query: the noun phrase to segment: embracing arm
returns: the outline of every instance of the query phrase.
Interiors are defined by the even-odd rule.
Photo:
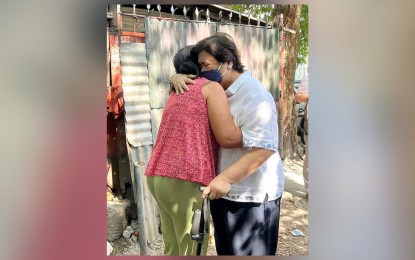
[[[207,104],[209,121],[212,128],[214,134],[220,146],[224,148],[233,148],[238,147],[242,145],[242,133],[240,128],[236,126],[231,115],[226,95],[221,85],[215,82],[211,82],[202,88],[203,93],[206,99]]]
[[[253,173],[269,158],[274,154],[274,151],[262,148],[253,148],[232,165],[218,175],[210,182],[208,186],[204,191],[202,196],[205,197],[209,195],[209,199],[217,199],[222,197],[228,193],[230,189],[232,184],[240,181],[247,177]]]
[[[170,90],[169,94],[174,91],[178,96],[178,94],[182,94],[186,91],[188,91],[188,88],[186,84],[195,84],[195,82],[193,79],[197,77],[196,75],[186,74],[181,74],[177,73],[179,74],[174,74],[170,79]]]

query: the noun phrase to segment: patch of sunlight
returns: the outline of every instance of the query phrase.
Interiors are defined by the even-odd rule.
[[[175,203],[172,208],[172,210],[176,215],[178,211],[178,203]]]
[[[280,218],[281,221],[288,221],[286,222],[291,221],[294,219],[290,216],[282,214]]]
[[[264,101],[259,104],[256,113],[256,117],[260,119],[260,124],[267,124],[271,119],[272,113],[272,109],[269,103],[268,103]]]
[[[301,175],[297,174],[294,172],[286,171],[285,174],[285,178],[296,183],[300,185],[304,185],[304,180],[302,174]]]

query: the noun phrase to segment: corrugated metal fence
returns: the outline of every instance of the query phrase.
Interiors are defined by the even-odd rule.
[[[152,151],[153,140],[151,120],[151,114],[149,102],[149,93],[148,74],[146,52],[144,43],[129,42],[121,44],[120,49],[122,80],[125,104],[126,135],[128,144],[128,151],[130,163],[130,170],[133,186],[135,202],[137,202],[137,187],[135,187],[134,164],[138,162],[140,166],[139,170],[142,177],[142,183],[146,183],[144,174],[145,170],[145,166],[148,161]],[[148,190],[147,185],[143,185],[144,202],[145,220],[147,228],[146,232],[149,242],[153,241],[157,238],[158,232],[158,223],[157,219],[158,211],[154,200]]]

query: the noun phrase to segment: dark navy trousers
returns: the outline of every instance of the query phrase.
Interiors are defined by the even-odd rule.
[[[216,249],[218,255],[275,255],[277,248],[279,224],[280,212],[280,205],[281,197],[272,201],[268,201],[268,195],[262,203],[240,202],[236,202],[223,199],[210,200],[211,215],[213,220]]]

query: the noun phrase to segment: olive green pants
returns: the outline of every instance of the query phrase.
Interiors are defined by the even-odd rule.
[[[165,247],[164,254],[166,255],[187,256],[196,255],[197,244],[195,240],[191,240],[190,233],[192,223],[193,211],[196,209],[201,209],[202,202],[201,193],[199,190],[200,184],[173,178],[158,176],[147,176],[147,183],[150,191],[157,203],[160,211],[161,225]],[[208,235],[205,235],[201,255],[206,255],[207,251],[207,247]]]

